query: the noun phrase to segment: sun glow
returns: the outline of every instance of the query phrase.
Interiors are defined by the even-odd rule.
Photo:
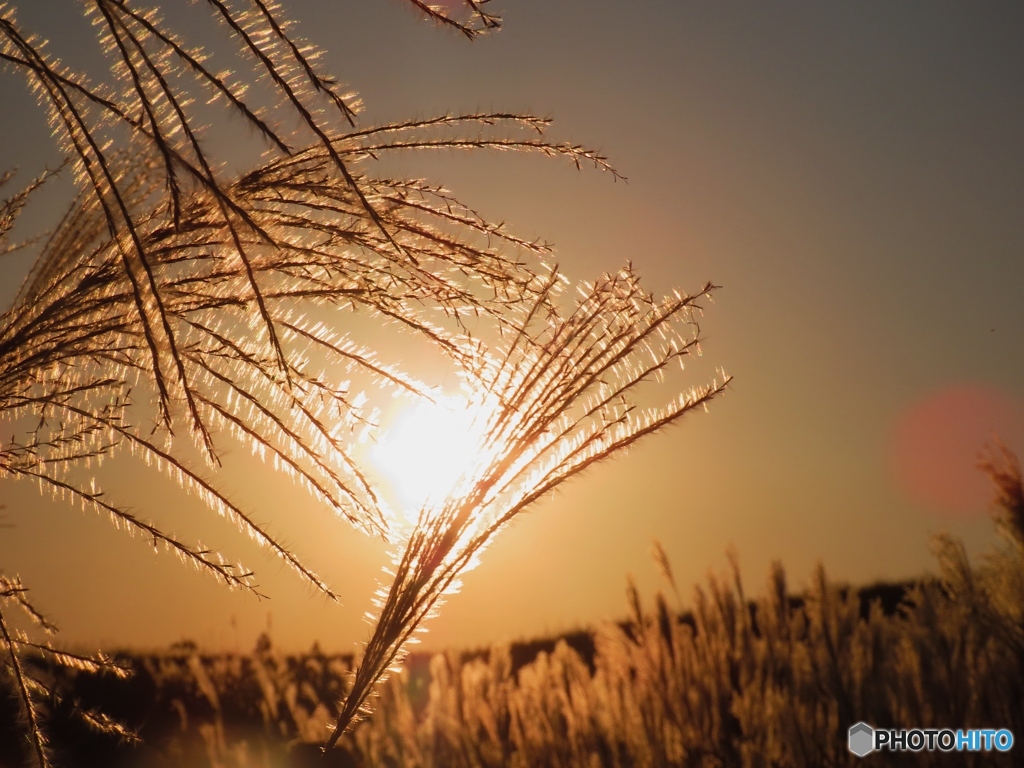
[[[432,502],[438,502],[451,491],[474,459],[477,448],[478,420],[474,418],[480,412],[462,398],[443,398],[437,402],[423,401],[401,411],[370,451],[372,462],[388,483],[402,515],[407,522],[415,522],[422,508]]]

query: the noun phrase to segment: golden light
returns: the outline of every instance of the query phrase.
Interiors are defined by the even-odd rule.
[[[441,398],[437,402],[421,401],[400,411],[370,452],[371,461],[388,483],[405,521],[414,523],[422,508],[430,502],[439,501],[452,490],[475,457],[478,432],[476,415],[480,412],[461,397]]]

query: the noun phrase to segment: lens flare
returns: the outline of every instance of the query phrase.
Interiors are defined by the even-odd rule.
[[[984,446],[997,438],[1018,451],[1024,443],[1024,410],[1019,402],[993,388],[980,384],[962,384],[944,387],[924,397],[905,410],[894,427],[892,442],[893,467],[898,484],[910,498],[930,509],[950,515],[969,518],[985,516],[992,496],[991,482],[976,468]]]

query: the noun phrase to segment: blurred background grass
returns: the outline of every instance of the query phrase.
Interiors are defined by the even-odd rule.
[[[837,766],[858,764],[847,748],[846,731],[856,721],[892,728],[1007,728],[1019,737],[1024,731],[1024,493],[1016,459],[1004,452],[987,468],[999,491],[995,521],[1002,545],[972,565],[961,542],[944,535],[934,540],[939,574],[914,583],[877,584],[857,589],[831,582],[821,566],[808,593],[792,595],[781,563],[773,565],[760,598],[749,600],[734,559],[731,571],[694,588],[693,611],[681,612],[670,563],[657,557],[668,588],[644,600],[631,582],[627,591],[630,613],[624,621],[557,637],[469,651],[412,655],[372,701],[375,712],[343,737],[340,748],[323,758],[320,749],[344,693],[353,658],[313,649],[303,654],[279,653],[265,634],[251,654],[205,653],[192,642],[181,643],[163,653],[119,655],[135,672],[128,681],[50,667],[55,686],[69,690],[79,707],[100,709],[140,732],[143,743],[135,747],[89,732],[67,704],[52,713],[51,731],[62,765],[242,768],[294,766],[415,766],[419,768],[689,766]],[[1006,752],[958,753],[957,765],[1022,765],[1024,755],[1019,748]],[[948,765],[950,757],[942,752],[886,753],[886,765]],[[18,738],[5,715],[0,754],[4,766],[18,764]]]

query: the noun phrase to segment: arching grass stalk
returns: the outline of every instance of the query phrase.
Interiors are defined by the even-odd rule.
[[[238,268],[237,299],[254,312],[253,328],[262,334],[264,351],[273,357],[275,375],[287,382],[292,372],[258,272],[258,248],[275,244],[276,233],[266,230],[232,194],[217,161],[203,148],[203,122],[195,103],[217,102],[255,131],[272,157],[292,157],[294,148],[314,145],[324,158],[328,183],[345,186],[359,213],[396,254],[403,248],[381,211],[335,144],[338,120],[354,127],[359,101],[316,67],[317,49],[295,38],[280,6],[271,0],[207,0],[194,4],[209,11],[206,22],[221,26],[231,47],[249,66],[249,73],[230,75],[212,69],[208,55],[169,28],[156,8],[118,0],[86,0],[85,5],[114,68],[114,81],[94,84],[47,53],[40,38],[22,30],[16,19],[17,2],[0,2],[0,63],[26,77],[46,111],[79,183],[117,255],[117,265],[131,290],[131,309],[147,354],[165,428],[170,429],[181,408],[196,440],[213,460],[215,453],[203,406],[192,386],[186,351],[189,343],[176,327],[158,276],[159,258],[147,241],[147,224],[157,206],[162,208],[161,218],[178,233],[188,229],[193,220],[189,205],[190,186],[208,194],[207,214],[222,229]],[[154,160],[156,205],[137,207],[132,182],[111,147],[133,143]],[[483,11],[481,2],[466,0],[462,16],[408,0],[436,22],[452,26],[470,37],[499,25],[499,19]],[[250,91],[253,87],[271,99],[272,109],[255,108]],[[292,133],[283,132],[270,113],[300,126]]]
[[[698,349],[697,302],[714,290],[710,283],[694,295],[676,294],[659,301],[641,290],[638,277],[629,265],[617,274],[580,287],[578,298],[570,310],[560,309],[561,276],[553,270],[539,286],[536,299],[515,308],[509,330],[482,358],[471,377],[480,435],[476,459],[450,494],[435,505],[425,507],[396,556],[394,577],[380,602],[375,626],[327,747],[333,747],[346,729],[366,710],[367,697],[389,669],[401,660],[405,646],[500,530],[536,500],[579,472],[667,425],[722,393],[729,381],[727,376],[683,393],[668,386],[666,374]],[[649,382],[662,393],[657,406],[642,406],[651,393],[639,391]]]
[[[461,204],[445,189],[414,180],[360,178],[400,250],[395,251],[348,185],[330,174],[330,155],[316,146],[251,171],[221,190],[270,241],[253,232],[244,243],[250,255],[248,267],[237,256],[235,233],[220,219],[218,196],[202,185],[183,184],[178,194],[185,220],[174,225],[160,199],[159,159],[141,147],[118,159],[117,174],[132,209],[170,329],[184,343],[179,350],[198,416],[209,430],[226,430],[358,527],[386,538],[389,528],[374,490],[349,452],[354,434],[373,425],[363,406],[367,388],[427,392],[386,349],[366,349],[337,327],[309,314],[315,308],[360,309],[388,324],[414,331],[470,372],[478,368],[476,343],[459,330],[466,315],[486,317],[497,328],[508,327],[518,303],[540,301],[536,271],[519,256],[528,254],[543,265],[547,247],[515,238]],[[115,524],[145,536],[230,586],[256,591],[252,573],[197,543],[187,542],[132,512],[82,475],[116,452],[126,452],[173,479],[280,556],[316,589],[333,598],[334,594],[302,558],[221,491],[214,475],[187,463],[166,422],[154,424],[132,402],[146,403],[159,385],[120,250],[109,234],[100,205],[87,194],[74,205],[44,246],[13,307],[0,318],[0,418],[13,427],[14,439],[0,445],[0,477],[31,479],[58,496],[109,516]],[[605,167],[603,159],[578,147],[504,135],[505,126],[523,126],[536,135],[547,122],[527,116],[477,114],[390,125],[351,133],[336,140],[334,152],[353,165],[394,149],[455,147],[535,150]],[[278,363],[245,297],[250,274],[259,284],[287,362],[288,377],[277,376]],[[16,193],[0,206],[0,249],[10,231],[27,193]],[[482,128],[475,138],[458,138],[467,125]],[[439,311],[450,319],[447,328],[437,325],[431,316]],[[338,370],[348,381],[335,383]]]
[[[420,181],[359,176],[398,250],[367,215],[350,186],[330,173],[331,157],[318,146],[254,169],[221,190],[270,241],[255,231],[245,236],[248,266],[237,255],[236,233],[220,219],[218,196],[202,185],[182,184],[179,194],[183,220],[175,225],[161,199],[160,158],[142,146],[117,159],[116,172],[135,218],[167,324],[182,344],[177,348],[197,415],[210,435],[227,432],[355,526],[386,539],[391,534],[375,491],[350,449],[358,434],[375,426],[365,401],[368,390],[427,392],[388,346],[367,349],[346,332],[344,318],[355,309],[385,325],[412,331],[469,371],[477,367],[478,344],[462,330],[467,317],[486,317],[497,327],[509,326],[510,307],[537,300],[536,264],[545,263],[545,245],[519,240],[462,205],[447,190]],[[29,479],[60,498],[109,517],[117,526],[138,533],[230,586],[258,593],[252,572],[209,549],[168,532],[99,487],[94,469],[114,453],[133,455],[140,464],[168,476],[276,554],[323,595],[336,596],[300,554],[223,492],[214,467],[195,467],[165,420],[154,422],[147,404],[159,398],[159,382],[118,244],[110,238],[101,206],[88,194],[75,203],[45,244],[13,307],[0,317],[0,414],[7,437],[0,445],[0,478]],[[504,135],[510,125],[542,132],[547,122],[526,116],[480,114],[391,125],[339,137],[333,150],[353,166],[393,149],[493,147],[540,151],[603,165],[603,160],[581,148]],[[250,275],[259,285],[288,367],[284,378],[246,293]],[[19,192],[0,204],[0,252],[26,196]],[[467,125],[481,128],[476,138],[457,139]]]
[[[479,465],[469,468],[459,489],[439,509],[426,511],[416,532],[401,539],[400,571],[358,680],[355,709],[423,619],[503,524],[559,482],[715,395],[724,382],[647,411],[633,406],[634,388],[695,348],[670,330],[677,321],[689,322],[694,296],[657,302],[641,293],[630,270],[589,287],[574,311],[562,316],[556,308],[557,273],[548,271],[546,246],[513,238],[438,187],[415,180],[374,178],[362,170],[366,160],[405,149],[490,149],[539,152],[612,171],[601,156],[577,145],[549,143],[542,135],[547,121],[527,115],[474,114],[355,129],[357,102],[315,66],[313,49],[293,36],[277,5],[267,0],[198,0],[193,6],[223,28],[229,49],[250,67],[231,75],[217,72],[203,53],[169,28],[155,8],[124,0],[85,0],[113,66],[114,78],[96,83],[64,66],[16,22],[14,1],[0,3],[0,63],[27,79],[47,113],[82,194],[44,246],[13,307],[0,317],[0,419],[11,439],[0,443],[0,479],[25,478],[161,545],[229,586],[258,591],[251,572],[202,546],[166,532],[99,488],[92,470],[113,453],[128,454],[171,478],[282,558],[319,592],[335,595],[295,551],[223,493],[216,478],[220,435],[230,434],[355,525],[379,536],[391,534],[378,497],[350,450],[356,435],[374,424],[365,393],[372,388],[427,393],[394,354],[357,345],[335,313],[328,322],[312,311],[359,308],[376,321],[412,331],[440,349],[461,368],[486,410]],[[218,104],[253,129],[266,152],[238,176],[211,157],[203,143],[203,102]],[[498,26],[479,0],[464,0],[462,16],[409,0],[434,20],[470,35]],[[24,198],[21,192],[0,204],[0,255]],[[488,353],[466,330],[469,316],[491,326],[502,341]],[[17,639],[6,633],[0,644],[15,663]],[[194,446],[207,460],[200,468],[184,457]],[[43,739],[35,719],[27,726],[38,744]],[[271,116],[298,127],[286,133]]]

